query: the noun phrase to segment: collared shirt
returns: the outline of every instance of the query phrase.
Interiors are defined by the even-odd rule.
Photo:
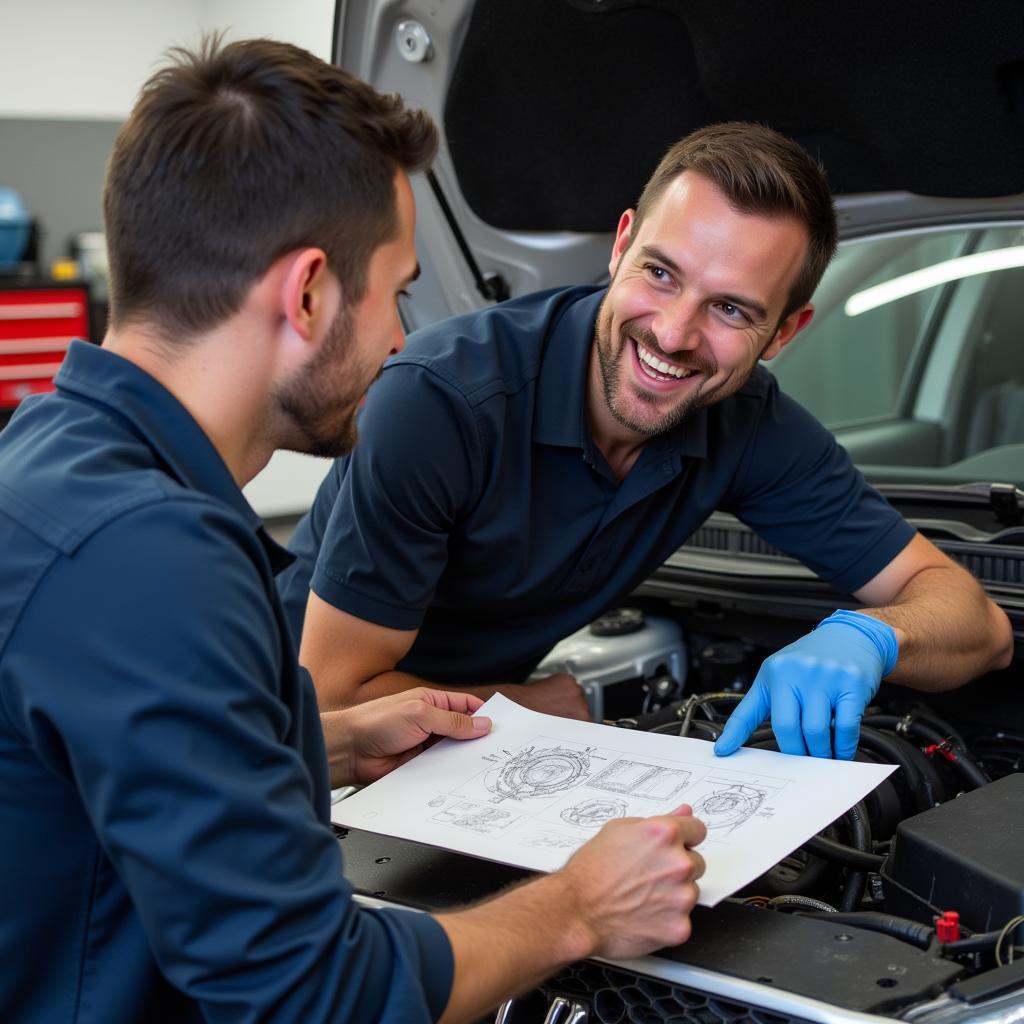
[[[649,439],[629,473],[618,483],[590,436],[585,407],[587,369],[602,290],[581,287],[538,293],[416,331],[371,390],[360,423],[360,440],[353,453],[335,463],[289,545],[298,559],[278,580],[297,636],[309,587],[328,604],[375,624],[420,632],[399,668],[437,682],[459,685],[522,680],[556,642],[621,601],[717,509],[733,512],[773,545],[798,558],[843,592],[857,589],[888,564],[913,537],[913,530],[864,480],[828,431],[778,389],[772,376],[759,366],[739,392],[690,416],[681,426]]]
[[[447,1002],[452,974],[451,950],[440,924],[424,914],[359,910],[343,877],[340,851],[327,823],[330,788],[312,682],[297,665],[272,575],[289,557],[264,532],[211,442],[181,404],[151,376],[109,351],[75,342],[57,378],[57,393],[25,402],[0,436],[0,921],[0,1020],[124,1024],[165,1020],[406,1022],[436,1019]]]

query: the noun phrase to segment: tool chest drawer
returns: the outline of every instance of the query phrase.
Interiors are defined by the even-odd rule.
[[[36,286],[23,287],[0,287],[0,410],[11,410],[27,395],[53,390],[53,379],[73,338],[89,338],[89,294],[85,285]]]

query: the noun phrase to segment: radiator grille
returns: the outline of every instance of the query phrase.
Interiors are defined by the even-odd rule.
[[[759,1008],[714,997],[695,989],[669,984],[591,961],[572,965],[543,985],[541,991],[546,1002],[558,996],[570,998],[588,1007],[590,1024],[748,1024],[806,1024],[803,1018],[779,1015]],[[509,1024],[518,1024],[514,1013]]]

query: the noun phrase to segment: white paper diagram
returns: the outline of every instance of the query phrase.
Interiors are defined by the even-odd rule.
[[[711,839],[719,840],[739,829],[754,817],[769,818],[775,814],[774,801],[791,781],[720,769],[706,775],[699,786],[690,796],[694,814],[704,822]]]
[[[519,752],[501,764],[488,771],[485,777],[485,785],[493,794],[490,802],[499,803],[506,799],[519,801],[536,797],[548,797],[568,792],[589,776],[591,768],[590,750],[573,749],[569,747],[544,745],[540,742]]]
[[[670,800],[685,788],[692,775],[690,770],[620,758],[587,783],[590,787],[611,792],[657,800]]]
[[[560,813],[561,820],[578,827],[595,829],[614,819],[626,816],[628,812],[628,806],[625,801],[612,799],[589,799],[577,804],[572,804],[564,808]]]
[[[432,815],[431,821],[469,830],[485,835],[499,834],[518,820],[518,816],[507,811],[469,801],[460,801]]]
[[[700,902],[710,907],[759,875],[842,814],[892,772],[893,766],[823,760],[746,748],[727,758],[716,758],[708,741],[631,731],[559,718],[529,711],[498,694],[480,709],[494,722],[491,734],[469,741],[442,740],[378,782],[333,805],[331,818],[339,824],[392,835],[535,870],[556,870],[584,843],[610,822],[623,818],[668,814],[685,802],[707,826],[707,839],[701,848],[708,868],[700,883]]]

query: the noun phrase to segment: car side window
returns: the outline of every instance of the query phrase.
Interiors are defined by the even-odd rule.
[[[817,313],[810,327],[768,365],[784,389],[833,431],[869,477],[884,483],[902,479],[941,484],[999,480],[1024,485],[1024,229],[1014,225],[899,234],[846,244],[826,274],[815,298]]]
[[[786,392],[796,399],[831,429],[899,415],[903,386],[915,352],[922,345],[941,287],[931,287],[853,314],[848,310],[849,298],[865,294],[868,290],[958,255],[968,245],[968,232],[958,231],[851,243],[838,254],[816,294],[816,316],[810,327],[769,366]]]

